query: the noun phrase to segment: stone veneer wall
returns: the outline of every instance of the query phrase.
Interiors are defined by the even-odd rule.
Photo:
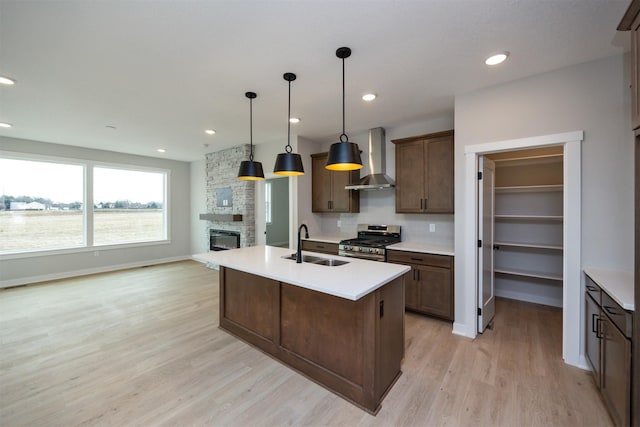
[[[240,247],[255,246],[255,181],[248,181],[238,180],[237,175],[241,161],[248,160],[251,148],[248,144],[216,152],[206,154],[206,187],[207,213],[220,214],[242,214],[242,222],[222,221],[207,221],[206,238],[208,243],[208,230],[212,228],[240,232]],[[221,188],[232,188],[232,207],[216,207],[216,190]]]

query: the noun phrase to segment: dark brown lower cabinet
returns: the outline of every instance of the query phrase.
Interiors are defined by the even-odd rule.
[[[602,363],[601,392],[616,425],[623,426],[630,425],[631,351],[631,341],[625,337],[609,318],[605,315],[602,320]]]
[[[453,321],[454,308],[453,275],[453,257],[449,256],[428,254],[393,250],[389,250],[387,257],[389,262],[407,265],[411,267],[411,271],[405,274],[405,309]]]
[[[339,248],[337,243],[331,243],[318,241],[308,240],[302,240],[302,250],[314,252],[324,253],[332,255],[338,255]]]
[[[631,366],[631,338],[632,334],[631,319],[631,314],[623,309],[587,275],[585,279],[586,286],[585,333],[585,355],[594,375],[594,380],[600,391],[615,425],[620,426],[628,426],[631,422],[631,387],[632,383]]]
[[[220,267],[220,328],[256,347],[335,393],[373,414],[377,412],[384,397],[401,374],[401,362],[404,357],[404,329],[403,278],[399,277],[355,301],[342,298],[228,268]]]

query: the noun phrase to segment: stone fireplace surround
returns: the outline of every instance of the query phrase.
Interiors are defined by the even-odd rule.
[[[203,234],[209,242],[209,229],[217,229],[231,231],[236,231],[240,233],[240,247],[255,246],[255,181],[245,181],[236,179],[241,161],[248,159],[251,147],[247,144],[216,152],[206,154],[205,160],[206,174],[206,196],[207,214],[214,214],[214,220],[208,220]],[[216,199],[216,189],[231,188],[232,194],[232,206],[217,206]],[[225,220],[215,219],[215,215],[226,215],[219,217]],[[241,221],[233,220],[238,218],[241,214]]]

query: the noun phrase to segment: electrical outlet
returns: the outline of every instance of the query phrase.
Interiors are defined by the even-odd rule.
[[[99,251],[95,250],[97,251],[94,251],[94,256],[97,257],[99,256]]]
[[[341,226],[341,220],[337,220],[337,227],[340,228]]]
[[[435,224],[429,224],[429,232],[435,232]]]

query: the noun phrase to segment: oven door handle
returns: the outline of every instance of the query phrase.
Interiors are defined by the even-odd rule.
[[[363,255],[359,253],[355,254],[348,252],[339,252],[338,255],[341,256],[353,258],[369,260],[380,261],[384,261],[384,258],[380,258],[373,255],[371,256],[367,255]]]

